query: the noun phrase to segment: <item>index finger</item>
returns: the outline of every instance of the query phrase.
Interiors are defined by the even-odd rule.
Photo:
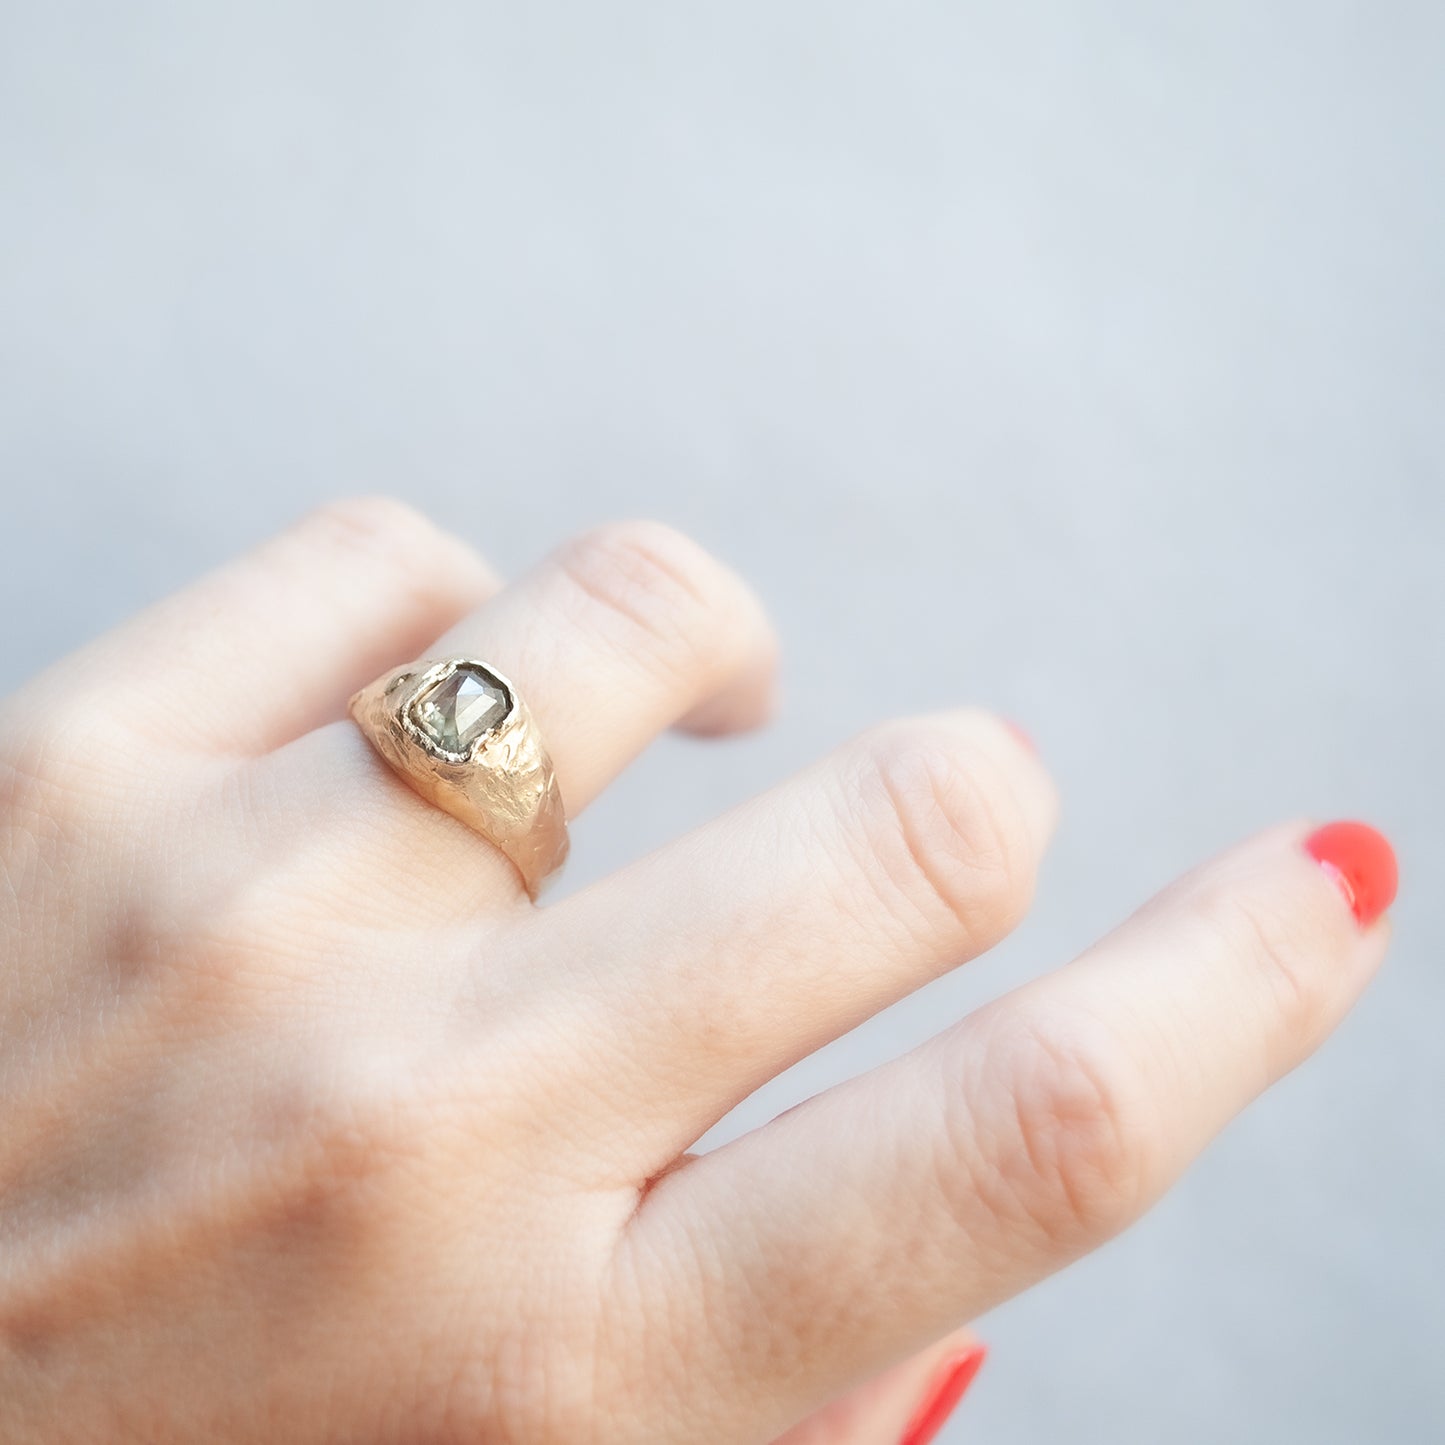
[[[1110,1238],[1140,1215],[1241,1107],[1312,1052],[1344,1016],[1383,958],[1389,928],[1373,920],[1393,896],[1394,861],[1383,838],[1360,825],[1336,825],[1309,836],[1303,825],[1274,830],[1187,877],[1072,965],[1007,995],[904,1058],[828,1093],[662,1179],[643,1202],[623,1254],[630,1270],[688,1243],[698,1261],[684,1318],[710,1342],[692,1363],[729,1377],[712,1382],[714,1397],[805,1407],[849,1379],[988,1309]],[[707,1260],[728,1260],[725,1272],[707,1269]]]

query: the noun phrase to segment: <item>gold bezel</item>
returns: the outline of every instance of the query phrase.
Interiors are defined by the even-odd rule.
[[[407,695],[397,706],[397,715],[408,737],[430,755],[451,763],[476,762],[478,753],[512,720],[516,712],[516,691],[510,680],[482,661],[474,658],[450,658],[417,674],[403,674],[393,680],[390,691],[409,681],[412,685]],[[502,691],[507,707],[500,717],[474,739],[465,752],[453,752],[442,747],[414,715],[416,707],[426,694],[462,669],[477,672]]]

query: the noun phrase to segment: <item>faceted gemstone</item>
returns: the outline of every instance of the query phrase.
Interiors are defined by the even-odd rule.
[[[477,669],[461,666],[428,690],[413,705],[412,714],[416,722],[443,751],[456,754],[466,753],[474,741],[500,721],[508,710],[508,695],[498,684]]]

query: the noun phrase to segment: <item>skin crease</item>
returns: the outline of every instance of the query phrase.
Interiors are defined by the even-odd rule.
[[[712,735],[757,725],[769,714],[776,648],[759,604],[731,572],[658,524],[617,524],[576,541],[506,588],[466,547],[397,503],[369,500],[330,507],[25,684],[0,711],[0,1436],[8,1445],[209,1441],[355,1445],[896,1442],[974,1317],[1101,1243],[1136,1218],[1240,1107],[1324,1041],[1382,960],[1388,923],[1358,924],[1334,879],[1303,847],[1309,824],[1284,824],[1192,872],[1079,959],[954,1024],[928,1045],[700,1159],[685,1153],[710,1124],[775,1072],[1003,937],[1024,914],[1057,808],[1045,766],[1009,725],[974,709],[882,725],[714,823],[560,903],[533,908],[506,861],[391,775],[344,716],[345,697],[384,669],[419,656],[480,655],[514,679],[544,731],[573,817],[663,728]]]

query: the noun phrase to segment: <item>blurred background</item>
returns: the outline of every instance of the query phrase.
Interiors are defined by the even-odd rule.
[[[727,1120],[718,1139],[912,1045],[959,1012],[1066,958],[1192,861],[1283,815],[1365,815],[1397,840],[1405,876],[1392,965],[1332,1046],[1230,1129],[1178,1190],[1129,1236],[982,1322],[994,1354],[946,1440],[1004,1442],[1417,1442],[1445,1431],[1445,1201],[1440,748],[1445,722],[1445,9],[1429,3],[793,3],[275,3],[232,5],[0,3],[0,664],[15,679],[325,498],[380,489],[411,499],[513,570],[592,521],[651,513],[689,530],[751,577],[775,612],[786,646],[786,710],[767,735],[717,747],[666,739],[578,829],[574,885],[695,823],[881,717],[973,698],[1021,719],[1060,778],[1067,813],[1032,922],[995,956],[936,984],[787,1075]]]

